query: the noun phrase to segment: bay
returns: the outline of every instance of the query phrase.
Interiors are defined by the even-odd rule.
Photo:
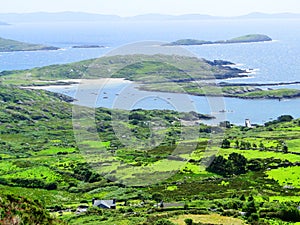
[[[61,47],[61,50],[55,51],[19,52],[0,53],[0,70],[26,69],[54,64],[60,64],[98,57],[102,56],[120,46],[139,41],[151,40],[168,42],[184,38],[190,38],[208,40],[221,40],[252,33],[260,33],[268,35],[273,38],[273,42],[238,44],[192,46],[184,47],[197,56],[212,60],[217,59],[228,60],[236,63],[238,67],[254,69],[255,73],[251,74],[251,78],[243,79],[235,79],[225,80],[229,82],[261,82],[265,83],[280,82],[291,82],[300,80],[300,20],[233,20],[229,20],[199,21],[138,22],[97,22],[38,24],[17,24],[10,26],[0,26],[0,36],[17,40]],[[242,124],[247,117],[254,123],[260,123],[277,117],[283,114],[289,114],[295,117],[300,117],[299,99],[294,99],[281,101],[275,100],[248,100],[228,98],[222,98],[221,103],[219,99],[215,100],[221,107],[212,110],[206,97],[188,96],[190,102],[196,105],[195,109],[201,113],[210,113],[217,114],[221,111],[225,111],[222,116],[234,123]],[[159,93],[151,92],[141,100],[137,99],[131,108],[173,108],[169,100],[180,101],[179,94],[172,94],[168,97],[159,97]],[[106,98],[99,96],[97,106],[112,107],[107,102],[116,98],[121,90],[108,89],[105,91],[112,94]],[[73,49],[73,45],[90,45],[92,44],[103,45],[107,48],[83,49]],[[62,92],[72,96],[77,91],[59,88],[48,90]],[[141,92],[134,88],[131,94],[138,97]],[[299,85],[290,86],[299,89]],[[127,88],[121,85],[121,89]]]
[[[36,88],[45,89],[53,92],[62,93],[78,100],[73,103],[90,107],[101,107],[132,110],[141,108],[144,109],[166,109],[175,110],[183,112],[195,111],[201,113],[213,115],[217,119],[211,120],[201,121],[207,124],[217,124],[221,121],[229,120],[232,123],[242,125],[246,119],[250,119],[251,123],[262,124],[268,121],[276,119],[280,115],[288,114],[296,117],[300,117],[299,107],[300,105],[300,98],[296,99],[289,99],[280,101],[271,99],[253,100],[223,97],[196,96],[185,94],[144,91],[138,89],[138,85],[129,81],[124,81],[114,82],[114,79],[110,79],[112,82],[100,83],[94,82],[87,85],[79,84],[80,85],[40,87]]]

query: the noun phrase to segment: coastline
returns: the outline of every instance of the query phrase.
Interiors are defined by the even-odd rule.
[[[223,82],[219,84],[220,92],[216,93],[200,93],[192,92],[187,90],[183,92],[174,90],[163,90],[163,88],[148,87],[143,83],[136,82],[128,80],[124,78],[100,78],[98,79],[68,79],[53,81],[45,81],[45,83],[40,85],[27,86],[23,86],[20,88],[29,89],[36,89],[52,91],[51,89],[65,89],[78,88],[82,89],[89,88],[100,88],[107,87],[109,88],[117,85],[128,84],[136,84],[135,88],[141,91],[145,91],[167,93],[187,94],[195,96],[227,97],[230,98],[246,99],[251,100],[278,99],[278,100],[300,98],[300,89],[298,93],[293,93],[280,96],[277,96],[271,93],[266,92],[274,91],[274,89],[268,90],[259,89],[257,90],[244,91],[242,94],[238,89],[234,92],[230,93],[226,93],[226,91],[222,91],[221,88],[231,87],[234,88],[244,87],[273,86],[287,85],[300,84],[298,81],[292,82],[265,83],[232,83],[234,84]],[[250,95],[255,93],[255,91],[264,92],[265,90],[265,94]],[[289,89],[295,91],[298,89]],[[178,85],[181,83],[179,81]],[[185,89],[183,86],[183,90]]]
[[[100,78],[98,79],[69,79],[50,81],[45,81],[45,84],[28,86],[23,86],[20,88],[31,89],[39,89],[46,90],[50,88],[59,88],[64,89],[73,87],[81,85],[88,86],[95,86],[114,85],[130,83],[134,83],[131,81],[127,80],[123,78]],[[50,84],[48,83],[54,83],[52,84],[48,85]]]

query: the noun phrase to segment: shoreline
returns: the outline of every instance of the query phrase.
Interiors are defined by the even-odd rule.
[[[44,84],[36,84],[29,86],[21,86],[21,88],[32,89],[39,89],[46,90],[50,88],[70,88],[74,86],[85,85],[114,85],[128,83],[134,83],[131,81],[127,80],[124,78],[100,78],[98,79],[70,79],[62,80],[48,81],[44,81]]]
[[[291,85],[300,84],[300,81],[295,81],[293,82],[281,82],[265,83],[237,83],[221,82],[217,84],[221,86],[223,87],[234,86],[276,86],[287,85]]]
[[[195,96],[225,97],[249,100],[274,100],[291,99],[295,99],[300,97],[300,92],[295,94],[283,96],[275,96],[271,94],[268,94],[256,96],[239,96],[238,93],[234,94],[235,93],[229,94],[223,91],[221,94],[217,93],[204,94],[185,91],[186,92],[166,91],[159,89],[150,89],[146,87],[141,83],[128,80],[124,78],[101,78],[97,79],[68,79],[53,81],[44,81],[44,84],[28,86],[23,86],[20,88],[29,89],[34,89],[47,90],[53,92],[53,91],[48,89],[64,89],[79,88],[83,89],[86,87],[91,87],[96,86],[99,88],[104,87],[108,87],[116,85],[125,84],[137,84],[136,88],[141,91],[168,93],[187,94]],[[270,86],[291,85],[300,84],[299,80],[294,82],[262,83],[230,83],[222,82],[218,84],[220,88],[225,87],[252,86],[250,87],[263,86]],[[252,93],[250,91],[246,93]]]
[[[138,89],[142,91],[157,92],[167,93],[182,94],[186,94],[194,96],[220,97],[233,98],[247,100],[278,100],[280,101],[286,99],[295,99],[300,98],[300,93],[294,96],[287,96],[281,97],[268,95],[264,96],[235,96],[228,94],[225,93],[221,94],[206,94],[194,93],[188,92],[188,91],[184,93],[185,92],[168,91],[158,90],[150,90],[146,88],[144,88],[138,87]],[[251,93],[250,91],[249,93]]]

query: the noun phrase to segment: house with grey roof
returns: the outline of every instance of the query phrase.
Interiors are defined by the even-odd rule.
[[[93,199],[92,202],[93,206],[98,207],[105,209],[116,209],[116,199],[108,200],[99,200]]]

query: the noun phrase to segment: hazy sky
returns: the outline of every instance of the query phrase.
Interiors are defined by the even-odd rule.
[[[225,16],[243,15],[252,12],[259,12],[272,13],[287,12],[300,13],[300,0],[0,0],[1,5],[0,9],[0,13],[15,12],[36,12],[45,11],[50,12],[73,11],[77,11],[106,14],[113,14],[123,16],[130,16],[149,13],[171,14],[175,15],[192,13]]]

